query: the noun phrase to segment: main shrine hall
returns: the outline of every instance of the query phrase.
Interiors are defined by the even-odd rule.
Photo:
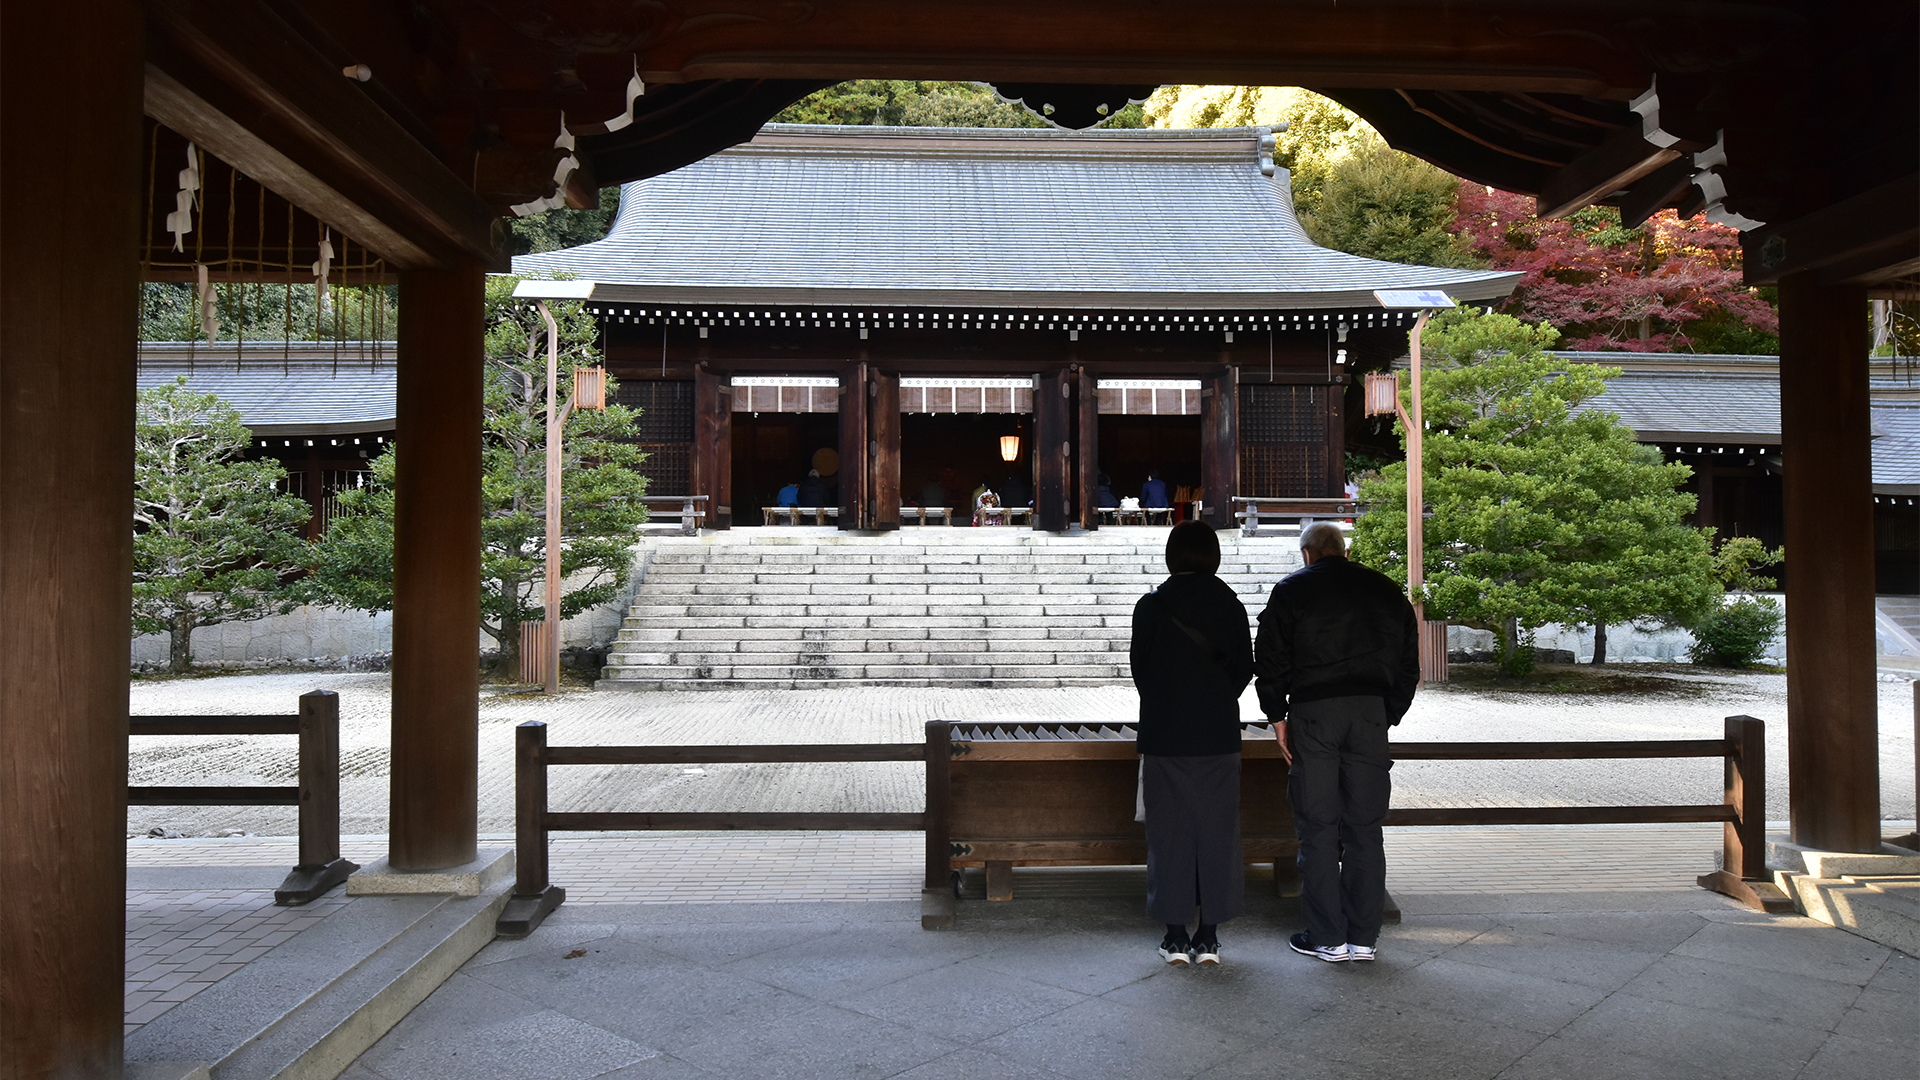
[[[1227,525],[1233,496],[1306,497],[1342,494],[1347,426],[1359,422],[1357,373],[1404,354],[1411,317],[1380,308],[1374,289],[1443,289],[1463,303],[1504,298],[1519,274],[1384,263],[1315,246],[1295,216],[1287,170],[1274,167],[1271,129],[1073,131],[847,127],[771,124],[750,141],[683,168],[625,185],[610,235],[597,243],[515,259],[516,272],[588,280],[620,401],[639,406],[654,492],[705,494],[720,526],[758,523],[782,486],[801,480],[821,449],[837,486],[842,528],[892,529],[930,481],[960,502],[975,485],[1031,487],[1035,529],[1097,528],[1103,475],[1116,497],[1138,492],[1150,473],[1195,493],[1208,519]]]

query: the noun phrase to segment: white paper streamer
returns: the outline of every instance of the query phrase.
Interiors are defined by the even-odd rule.
[[[178,190],[176,196],[176,210],[166,215],[165,228],[174,234],[173,252],[183,252],[183,237],[193,229],[193,211],[196,191],[200,188],[197,147],[190,142],[186,148],[187,167],[178,173]]]
[[[633,108],[635,101],[645,93],[645,85],[638,73],[636,55],[634,71],[626,89],[626,107],[620,115],[606,121],[604,125],[609,133],[621,130],[631,125],[634,119]]]
[[[564,111],[561,115],[560,132],[552,147],[568,151],[567,156],[557,163],[553,176],[554,192],[548,197],[514,205],[510,208],[516,216],[523,217],[565,206],[565,185],[572,172],[579,168],[579,160],[574,154],[575,140],[566,126]]]

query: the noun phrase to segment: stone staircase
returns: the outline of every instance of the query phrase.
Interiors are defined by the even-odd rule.
[[[644,576],[597,685],[600,689],[814,688],[853,685],[1044,687],[1127,683],[1131,612],[1138,598],[1165,578],[1165,528],[1125,527],[1052,535],[1015,528],[909,528],[877,535],[849,535],[830,528],[746,528],[694,537],[657,537],[646,540]],[[1222,531],[1222,575],[1256,617],[1275,581],[1301,566],[1295,536],[1249,537]]]

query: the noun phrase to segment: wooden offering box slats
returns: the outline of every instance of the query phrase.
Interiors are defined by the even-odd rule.
[[[1139,764],[1133,726],[1040,724],[954,725],[950,761],[952,866],[988,868],[989,896],[1010,896],[1010,866],[1143,864],[1147,859],[1144,826],[1134,820]],[[1298,847],[1286,798],[1286,770],[1270,725],[1242,723],[1241,827],[1243,855],[1249,862],[1291,861]]]

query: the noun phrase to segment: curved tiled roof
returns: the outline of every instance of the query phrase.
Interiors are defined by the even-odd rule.
[[[235,407],[254,436],[340,434],[393,431],[396,425],[396,354],[394,342],[346,342],[336,346],[331,343],[298,343],[285,351],[278,343],[238,348],[231,344],[143,343],[140,348],[138,387],[143,391],[185,375],[192,390],[214,393]]]
[[[1508,295],[1519,274],[1403,265],[1334,252],[1311,244],[1294,216],[1287,173],[1262,174],[1264,129],[1060,131],[768,125],[753,141],[671,173],[623,186],[618,216],[606,240],[514,259],[516,273],[573,275],[600,283],[595,299],[643,302],[1280,309],[1375,306],[1372,289],[1441,288],[1461,299],[1484,300]]]

